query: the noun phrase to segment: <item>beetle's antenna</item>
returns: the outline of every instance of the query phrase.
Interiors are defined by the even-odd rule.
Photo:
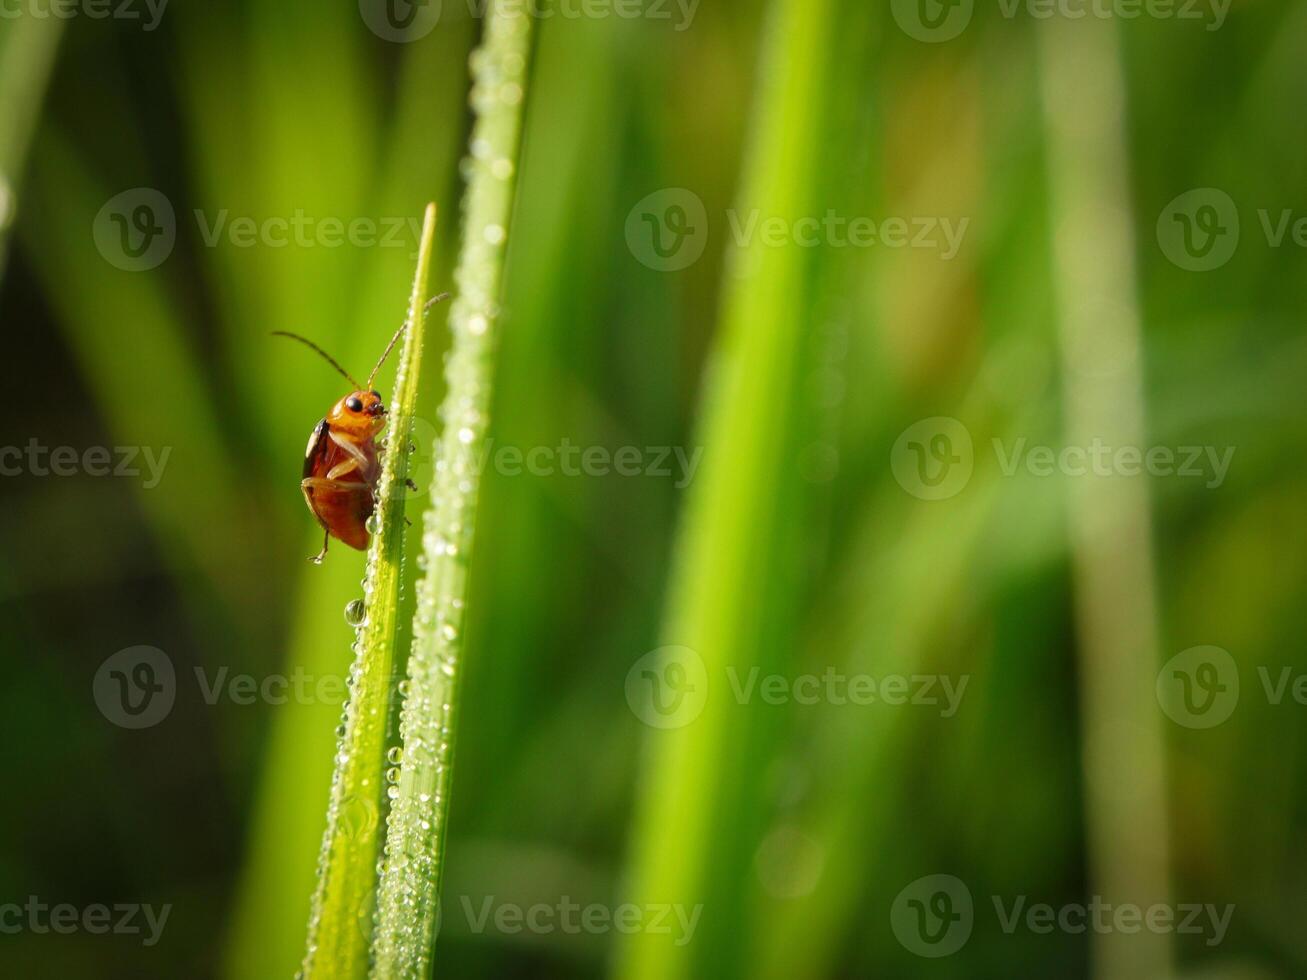
[[[373,380],[389,355],[408,324],[404,322],[393,336],[368,378],[366,388],[371,389]],[[433,306],[437,303],[450,298],[450,294],[446,292],[431,298],[423,307],[423,316]]]
[[[328,362],[358,390],[364,390],[364,386],[360,385],[337,361],[314,343],[299,335],[285,331],[273,331],[272,335],[288,337],[304,344],[316,352]]]

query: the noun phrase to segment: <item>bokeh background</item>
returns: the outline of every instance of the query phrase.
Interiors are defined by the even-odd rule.
[[[493,445],[547,451],[555,472],[488,466],[477,534],[438,977],[706,978],[1307,976],[1307,704],[1301,703],[1307,554],[1305,381],[1307,6],[1269,1],[1052,8],[994,1],[714,0],[697,5],[545,3],[535,39],[506,284]],[[73,7],[66,18],[25,0],[0,17],[0,306],[4,365],[0,683],[0,903],[169,905],[160,937],[34,929],[25,910],[0,920],[0,974],[9,977],[286,977],[299,965],[340,702],[311,692],[345,673],[363,558],[339,545],[315,568],[318,534],[297,490],[305,438],[343,386],[322,362],[269,330],[304,332],[363,374],[403,316],[423,203],[442,204],[437,288],[449,284],[468,131],[467,62],[482,25],[477,3],[428,4],[396,41],[379,5],[248,0]],[[693,938],[476,924],[489,908],[663,902],[700,910]],[[1218,935],[1203,912],[1190,930],[1003,926],[1017,902],[1061,909],[1092,904],[1233,909]],[[113,707],[109,657],[140,645],[159,649],[175,672],[165,716],[135,729]],[[795,696],[804,676],[875,684],[963,688],[956,706]],[[636,475],[562,471],[566,446],[638,449]],[[90,447],[168,450],[161,475],[99,475]],[[436,435],[444,316],[433,318],[420,436]],[[1096,443],[1128,452],[1098,476],[1057,452]],[[782,678],[779,697],[734,693],[754,670]],[[647,681],[692,708],[665,725]],[[30,461],[32,443],[61,455],[62,476]],[[750,515],[747,536],[713,533],[729,513]],[[853,218],[873,220],[874,241],[848,241]],[[311,690],[280,704],[277,677]],[[700,460],[691,477],[663,448]]]

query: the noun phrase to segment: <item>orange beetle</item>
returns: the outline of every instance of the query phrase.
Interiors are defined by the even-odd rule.
[[[318,353],[352,384],[355,390],[338,400],[310,434],[303,465],[301,489],[308,507],[325,531],[322,551],[309,559],[319,565],[327,553],[328,543],[333,536],[352,548],[366,550],[370,536],[366,525],[375,508],[374,494],[380,473],[376,437],[385,425],[386,409],[379,393],[371,388],[373,380],[407,325],[396,331],[365,383],[361,385],[328,354],[306,338],[282,330],[273,333],[300,341]],[[424,311],[449,296],[442,293],[427,303]]]

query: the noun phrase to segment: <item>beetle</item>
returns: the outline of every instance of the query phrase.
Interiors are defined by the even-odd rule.
[[[364,384],[360,384],[333,358],[311,341],[299,335],[285,331],[273,331],[274,335],[287,337],[301,342],[319,354],[353,386],[353,391],[339,399],[313,429],[306,448],[302,472],[301,489],[308,508],[324,530],[323,550],[308,560],[322,564],[332,536],[356,550],[366,550],[370,538],[367,523],[375,508],[375,489],[380,475],[379,456],[381,450],[374,441],[386,423],[387,411],[379,393],[372,389],[372,382],[406,328],[407,322],[396,331]],[[446,292],[433,298],[423,307],[423,315],[435,304],[450,297]]]

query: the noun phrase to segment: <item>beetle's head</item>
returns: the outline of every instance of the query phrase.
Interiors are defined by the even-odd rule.
[[[378,392],[360,390],[343,397],[333,407],[327,419],[333,427],[363,438],[373,436],[385,426],[386,409]]]

